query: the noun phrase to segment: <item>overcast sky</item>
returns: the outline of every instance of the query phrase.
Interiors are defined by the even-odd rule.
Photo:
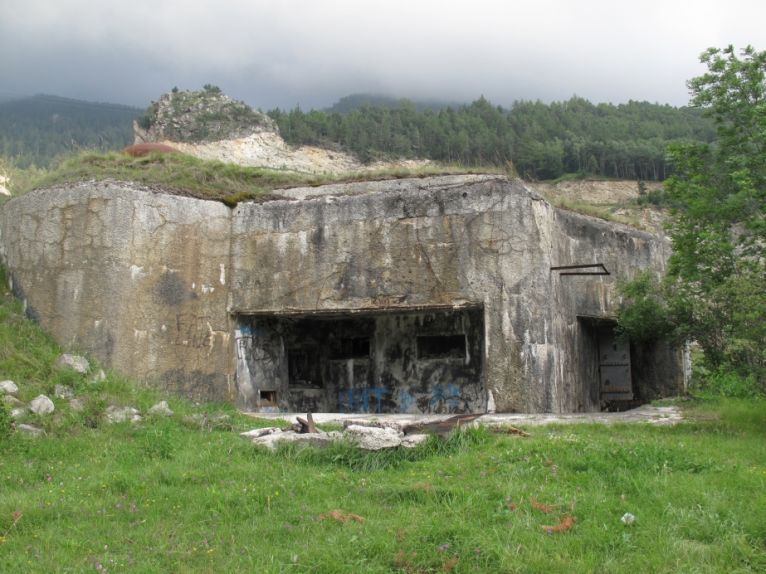
[[[495,104],[508,105],[517,99],[562,100],[576,94],[595,102],[624,102],[631,99],[683,105],[689,101],[685,81],[703,71],[697,57],[706,47],[732,45],[766,50],[766,3],[762,0],[631,0],[319,0],[0,0],[0,97],[40,93],[142,106],[174,87],[196,89],[207,83],[219,85],[225,92],[256,107],[323,107],[350,93],[380,93],[412,98],[469,101],[483,95]]]

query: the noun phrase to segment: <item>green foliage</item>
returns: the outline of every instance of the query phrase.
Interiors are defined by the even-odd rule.
[[[622,298],[618,314],[618,330],[621,335],[638,342],[646,342],[666,338],[672,333],[673,327],[666,302],[663,298],[661,286],[655,275],[650,272],[644,272],[632,281],[618,283],[618,290]]]
[[[697,341],[704,351],[705,372],[701,384],[724,394],[741,395],[766,392],[766,298],[764,292],[766,275],[766,52],[756,52],[751,46],[743,50],[741,60],[731,46],[724,50],[710,49],[701,56],[709,72],[688,82],[693,94],[692,103],[713,119],[718,137],[715,142],[672,145],[669,152],[676,173],[666,181],[664,195],[656,200],[671,205],[673,216],[669,226],[673,247],[668,273],[661,285],[650,285],[644,276],[622,288],[627,297],[620,315],[620,326],[627,335],[639,337],[656,332],[659,337],[671,335],[680,340]],[[646,193],[641,199],[651,200]]]
[[[158,109],[158,105],[156,102],[152,102],[147,108],[142,115],[137,118],[137,123],[142,129],[147,130],[151,128],[155,120]],[[175,94],[178,92],[174,91],[173,93]]]
[[[636,202],[640,206],[649,206],[669,208],[673,205],[669,197],[664,188],[659,188],[646,191],[640,192]]]
[[[451,107],[455,108],[460,107],[461,103],[435,100],[412,100],[382,95],[372,94],[353,94],[343,97],[325,111],[329,113],[349,113],[357,109],[367,107],[374,107],[394,109],[399,108],[413,108],[417,111],[439,111]]]
[[[754,374],[743,375],[726,367],[719,367],[713,371],[709,371],[703,367],[695,370],[693,381],[692,390],[705,396],[718,396],[731,398],[746,399],[765,398],[766,390],[758,382]]]
[[[741,52],[741,59],[731,46],[723,50],[709,48],[701,58],[709,72],[690,81],[694,103],[714,120],[718,138],[713,144],[673,145],[670,154],[677,172],[666,184],[667,193],[676,206],[670,229],[674,251],[671,258],[667,286],[678,312],[679,324],[703,347],[706,360],[713,370],[723,367],[745,379],[754,376],[762,388],[766,388],[766,301],[763,294],[766,283],[766,81],[766,52],[757,52],[750,46]]]

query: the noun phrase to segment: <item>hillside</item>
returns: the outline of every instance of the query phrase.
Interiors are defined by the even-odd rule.
[[[227,99],[218,87],[208,85],[201,92],[172,92],[162,97],[179,107],[196,114],[194,106],[185,104],[185,96],[203,93],[220,98],[227,109],[201,115],[190,131],[179,130],[164,117],[156,117],[161,100],[152,103],[142,116],[140,109],[120,105],[90,102],[45,95],[0,101],[0,156],[20,167],[49,165],[54,158],[82,150],[112,151],[123,147],[132,141],[131,124],[137,118],[151,141],[167,140],[193,145],[215,141],[235,142],[222,151],[200,148],[198,156],[246,164],[315,172],[360,170],[372,163],[375,170],[390,162],[424,160],[479,166],[493,165],[514,171],[529,181],[552,179],[571,173],[624,179],[663,180],[673,170],[666,160],[667,144],[683,141],[712,141],[713,131],[710,122],[694,109],[638,102],[617,105],[592,103],[576,96],[565,102],[516,102],[510,110],[495,106],[483,97],[468,105],[435,101],[413,101],[378,95],[360,94],[347,95],[326,111],[272,110],[266,116],[243,103]],[[241,142],[254,135],[257,142]],[[159,126],[150,126],[153,117]]]
[[[698,110],[641,102],[622,104],[594,104],[582,98],[574,97],[564,102],[517,102],[510,110],[495,106],[483,97],[470,104],[438,110],[419,111],[413,106],[384,106],[373,103],[343,113],[331,112],[274,109],[268,113],[276,122],[283,137],[288,144],[333,147],[352,153],[363,162],[393,158],[423,158],[452,163],[504,166],[511,163],[520,176],[529,180],[553,179],[571,173],[626,179],[661,180],[668,176],[672,168],[666,161],[667,144],[686,141],[712,141],[715,134],[711,124]]]
[[[104,151],[122,148],[132,142],[132,122],[142,111],[136,108],[116,104],[91,102],[48,95],[37,95],[29,97],[0,101],[0,156],[11,160],[20,167],[37,166],[47,166],[57,157],[87,149]]]
[[[286,143],[274,121],[269,116],[251,108],[246,103],[228,98],[218,87],[207,85],[201,90],[172,90],[151,103],[147,110],[134,124],[135,143],[160,143],[171,146],[181,152],[205,160],[215,160],[240,166],[261,167],[311,174],[343,174],[392,169],[421,167],[429,162],[427,160],[389,158],[384,162],[361,162],[353,154],[340,150],[338,146],[290,145]]]

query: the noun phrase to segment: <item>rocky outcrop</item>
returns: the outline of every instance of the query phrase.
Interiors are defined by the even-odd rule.
[[[432,163],[428,160],[401,160],[363,164],[349,153],[313,146],[290,146],[280,136],[278,128],[271,118],[241,102],[234,101],[214,88],[201,91],[178,91],[165,94],[151,104],[145,116],[134,123],[134,139],[136,144],[153,142],[167,146],[186,154],[205,160],[216,160],[251,167],[263,167],[310,173],[326,173],[331,174],[378,170],[389,168],[414,168]]]
[[[253,109],[243,102],[234,100],[225,95],[217,87],[209,86],[201,91],[173,91],[162,95],[157,102],[152,102],[144,116],[138,120],[134,127],[136,143],[169,141],[191,143],[198,143],[240,138],[261,131],[275,132],[277,128],[273,121],[266,115]]]

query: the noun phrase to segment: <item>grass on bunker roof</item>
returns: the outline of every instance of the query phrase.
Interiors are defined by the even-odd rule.
[[[21,305],[10,297],[0,270],[0,380],[13,379],[19,386],[19,399],[27,402],[42,392],[52,396],[57,410],[46,418],[28,414],[18,420],[45,428],[47,435],[33,439],[16,431],[0,437],[0,572],[299,572],[303,573],[710,572],[764,572],[766,566],[766,406],[763,401],[689,401],[686,410],[689,421],[673,428],[644,425],[531,427],[529,439],[471,429],[411,450],[365,453],[343,444],[322,450],[285,448],[274,454],[257,449],[237,435],[239,430],[273,424],[244,417],[225,404],[200,405],[154,391],[110,372],[105,382],[93,386],[87,378],[52,366],[61,350],[21,313]],[[164,397],[176,413],[171,417],[145,417],[140,424],[106,424],[102,413],[107,404],[132,405],[143,411]],[[71,385],[85,410],[75,412],[67,401],[53,397],[55,384]],[[620,521],[626,512],[637,518],[630,527]]]
[[[132,157],[122,153],[105,153],[85,152],[64,159],[55,167],[35,177],[25,180],[22,188],[14,191],[17,195],[38,188],[90,180],[115,180],[138,183],[153,187],[164,192],[205,199],[220,201],[232,206],[242,201],[265,201],[279,196],[272,191],[282,188],[305,186],[316,186],[325,184],[457,174],[488,173],[501,173],[495,168],[468,167],[452,165],[431,165],[415,168],[395,168],[340,174],[312,174],[257,167],[249,167],[213,160],[204,160],[180,153],[152,153],[142,157]]]

